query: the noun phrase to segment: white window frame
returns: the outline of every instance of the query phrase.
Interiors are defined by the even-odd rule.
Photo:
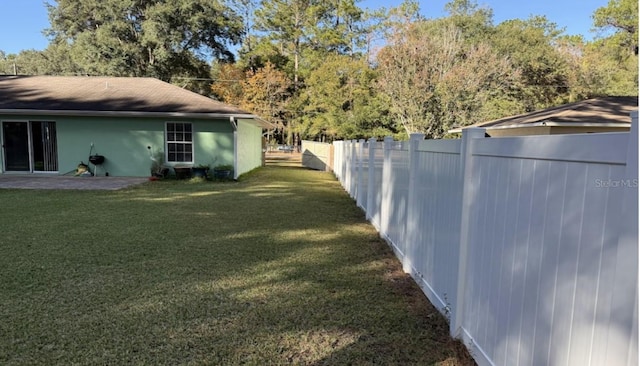
[[[169,163],[178,163],[192,164],[194,160],[194,138],[193,123],[189,122],[178,122],[170,121],[165,123],[165,161]],[[173,144],[186,146],[190,146],[191,152],[185,152],[185,150],[172,152],[170,150],[170,144]],[[179,160],[177,157],[178,154],[190,154],[191,158],[190,160]],[[182,125],[182,131],[178,131],[175,127],[177,125]],[[169,131],[169,126],[171,125],[175,126],[173,131]],[[185,131],[185,126],[189,126],[189,131]],[[173,160],[169,159],[173,156],[170,154],[176,154]],[[190,138],[187,140],[187,135]]]

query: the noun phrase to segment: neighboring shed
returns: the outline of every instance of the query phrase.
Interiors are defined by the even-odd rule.
[[[3,148],[0,152],[0,173],[41,173],[64,174],[75,171],[80,162],[87,163],[90,154],[104,155],[106,161],[97,168],[98,175],[123,176],[150,176],[151,155],[161,156],[167,166],[184,166],[232,164],[235,177],[262,165],[262,129],[271,129],[272,125],[247,112],[153,78],[25,76],[0,76],[0,138]]]
[[[486,129],[487,134],[494,137],[507,136],[540,135],[605,132],[620,132],[629,131],[631,122],[630,113],[638,108],[638,97],[631,97],[627,96],[619,97],[612,96],[596,98],[551,108],[476,124],[451,130],[450,133],[460,133],[462,129],[472,127],[481,127]]]

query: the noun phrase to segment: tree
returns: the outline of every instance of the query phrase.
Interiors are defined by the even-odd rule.
[[[470,43],[474,44],[487,38],[491,34],[494,27],[492,22],[493,16],[493,10],[487,7],[480,7],[474,0],[453,0],[445,5],[445,9],[449,14],[448,20],[452,22],[461,32],[465,40]]]
[[[471,45],[465,42],[459,29],[445,19],[433,21],[421,21],[410,24],[392,36],[387,46],[382,49],[378,56],[379,88],[388,98],[391,104],[391,112],[397,117],[408,134],[414,132],[423,132],[430,138],[441,138],[454,126],[462,126],[481,121],[515,103],[508,92],[519,81],[519,75],[506,58],[500,57],[487,44]]]
[[[586,42],[579,36],[568,36],[557,39],[556,47],[564,56],[568,64],[569,102],[604,95],[619,95],[638,96],[638,57],[634,49],[637,44],[637,36],[638,6],[637,1],[622,1],[610,1],[608,6],[597,9],[593,16],[595,27],[603,32],[593,42]]]
[[[314,50],[329,53],[345,55],[356,57],[358,52],[362,50],[365,45],[365,29],[363,28],[364,12],[356,5],[354,0],[334,0],[324,2],[322,11],[317,24],[311,28],[310,44]]]
[[[609,95],[623,95],[638,96],[638,2],[634,0],[610,0],[607,6],[597,9],[593,16],[595,28],[605,31],[613,31],[613,34],[595,40],[588,50],[597,60],[594,66],[605,66],[606,76],[608,81],[605,93]]]
[[[242,47],[246,47],[249,52],[252,50],[252,37],[254,14],[255,9],[256,5],[256,0],[240,0],[234,3],[234,8],[242,17],[244,26],[243,31],[244,36],[242,42],[241,40]]]
[[[245,72],[238,64],[224,63],[220,63],[213,66],[212,74],[213,82],[211,86],[211,90],[216,99],[228,104],[238,106],[242,105],[244,96],[243,84],[245,80]]]
[[[30,50],[24,50],[17,54],[4,55],[4,53],[0,54],[0,74],[37,75],[76,75],[80,73],[80,69],[73,61],[69,52],[69,46],[64,42],[52,42],[44,51]]]
[[[306,99],[303,94],[306,88],[305,82],[312,72],[320,66],[328,56],[336,54],[347,54],[354,58],[358,57],[358,51],[364,48],[365,33],[361,27],[362,11],[355,4],[355,0],[262,0],[260,8],[255,12],[256,33],[265,35],[256,42],[252,42],[252,50],[242,53],[242,62],[248,64],[253,71],[269,61],[278,69],[289,75],[292,82],[292,91],[287,104],[289,117],[286,123],[288,143],[296,142],[303,127],[297,125],[303,123]]]
[[[523,102],[526,111],[531,111],[565,103],[568,90],[568,63],[555,45],[562,31],[555,23],[549,22],[544,16],[533,16],[526,20],[517,19],[505,21],[497,26],[491,40],[492,46],[501,56],[509,58],[515,67],[521,70],[523,81],[522,85],[517,85],[519,94],[518,99]]]
[[[609,74],[612,69],[611,65],[602,61],[592,45],[586,42],[582,36],[565,36],[559,38],[556,43],[556,47],[558,51],[562,56],[567,64],[567,75],[568,93],[567,102],[574,102],[605,94],[605,91],[610,81]]]
[[[291,60],[291,73],[295,89],[301,88],[303,74],[308,74],[327,54],[348,54],[354,57],[365,47],[365,31],[362,27],[363,21],[363,11],[355,5],[355,0],[334,0],[330,1],[312,0],[261,0],[261,6],[255,13],[256,30],[265,34],[263,41],[274,45],[280,54]]]
[[[481,43],[475,46],[467,46],[464,51],[464,60],[455,60],[452,68],[444,75],[436,88],[436,92],[442,113],[439,118],[440,122],[444,127],[441,133],[445,133],[454,126],[464,126],[522,112],[521,102],[517,98],[513,91],[520,81],[521,75],[519,70],[515,69],[508,59],[497,55],[489,45]]]
[[[87,74],[126,76],[151,76],[170,82],[174,76],[188,77],[208,77],[209,69],[205,57],[209,55],[221,60],[234,60],[228,45],[236,44],[240,41],[243,29],[242,18],[221,2],[214,0],[178,0],[174,1],[142,0],[58,0],[56,5],[48,5],[51,28],[48,33],[58,42],[68,42],[73,60]]]
[[[606,31],[610,29],[614,30],[613,38],[620,47],[628,51],[624,53],[633,53],[638,54],[638,0],[610,0],[607,6],[596,9],[592,17],[594,21],[594,26],[598,29]]]
[[[349,139],[371,137],[382,137],[396,133],[388,116],[388,110],[375,90],[376,74],[364,60],[357,60],[345,55],[331,55],[326,58],[324,63],[312,72],[305,82],[306,88],[303,94],[305,98],[302,122],[299,129],[302,136],[323,141],[334,140],[340,138]]]
[[[287,143],[291,145],[293,134],[290,123],[290,113],[288,113],[288,104],[292,89],[292,83],[285,73],[274,68],[273,64],[267,63],[264,67],[255,71],[248,71],[246,77],[242,83],[243,97],[240,107],[255,114],[276,125],[277,129],[281,135],[284,135]]]
[[[289,57],[293,56],[293,75],[294,85],[297,86],[299,82],[299,71],[300,59],[304,40],[312,21],[316,19],[315,13],[317,9],[317,5],[311,2],[314,0],[262,0],[261,4],[261,8],[256,11],[256,21],[258,30],[268,33],[269,40],[274,41],[280,48],[282,53]]]

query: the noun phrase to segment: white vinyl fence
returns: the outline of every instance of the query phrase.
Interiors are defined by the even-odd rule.
[[[483,129],[466,129],[461,140],[424,140],[422,135],[412,135],[409,142],[364,140],[334,142],[334,172],[344,187],[366,213],[367,217],[389,243],[407,271],[418,283],[432,303],[450,318],[450,334],[462,339],[479,365],[608,365],[636,365],[638,359],[638,122],[634,111],[631,133],[616,133],[485,138]]]

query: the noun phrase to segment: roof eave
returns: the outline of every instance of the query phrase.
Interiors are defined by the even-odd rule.
[[[255,115],[250,115],[252,116],[251,118],[256,125],[263,128],[263,129],[270,130],[274,129],[277,127],[275,125]],[[237,119],[245,119],[248,117],[243,117],[233,116]]]
[[[499,126],[488,126],[486,127],[470,126],[461,127],[449,130],[448,133],[461,133],[465,129],[473,127],[483,128],[487,130],[497,130],[521,128],[550,127],[577,127],[600,128],[630,128],[630,123],[582,123],[560,122],[537,122],[524,125],[515,124],[511,125]]]
[[[583,122],[579,123],[567,122],[558,122],[547,121],[543,122],[538,122],[531,124],[531,127],[538,127],[542,126],[551,127],[584,127],[609,128],[614,127],[625,128],[625,127],[629,128],[631,124],[623,122],[607,122],[603,123],[591,122]],[[511,125],[503,127],[507,128],[515,128],[520,126],[514,125]],[[525,127],[524,125],[519,127]]]
[[[181,118],[204,119],[227,119],[231,117],[245,119],[250,119],[259,120],[261,124],[266,123],[272,125],[267,122],[252,114],[244,113],[227,113],[173,112],[151,112],[129,111],[98,111],[76,110],[43,110],[21,109],[0,109],[0,114],[9,115],[24,115],[47,116],[76,116],[99,117],[142,117]]]

